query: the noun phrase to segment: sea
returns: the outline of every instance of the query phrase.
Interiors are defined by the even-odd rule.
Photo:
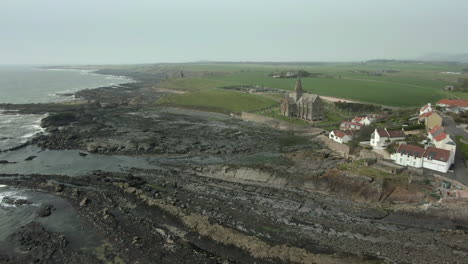
[[[80,170],[80,166],[90,170],[103,168],[112,162],[116,169],[119,158],[105,157],[109,160],[102,161],[98,158],[82,159],[77,162],[78,152],[68,151],[61,152],[57,151],[40,150],[30,145],[18,151],[5,151],[21,145],[43,130],[40,124],[45,115],[24,115],[6,112],[0,108],[0,160],[14,161],[18,163],[0,165],[0,173],[13,174],[24,172],[31,173],[62,173],[78,174],[86,172]],[[72,246],[84,250],[95,247],[99,238],[94,234],[83,230],[82,225],[72,207],[67,201],[53,195],[16,188],[0,184],[0,246],[7,249],[9,248],[4,239],[20,227],[33,221],[39,222],[51,231],[64,233]],[[70,94],[82,89],[115,86],[135,81],[125,77],[119,76],[100,75],[91,70],[46,70],[31,66],[0,66],[0,103],[22,104],[60,102],[74,99]],[[41,204],[52,204],[56,210],[50,217],[41,218],[36,215]],[[17,205],[8,202],[22,199],[29,201],[27,205]],[[24,162],[25,156],[38,156],[35,161]],[[139,164],[132,160],[128,160],[127,164]]]
[[[133,80],[126,77],[120,76],[104,75],[96,74],[94,70],[52,69],[44,69],[33,66],[0,66],[0,103],[24,104],[35,103],[46,103],[72,100],[75,98],[66,95],[83,89],[104,87],[111,86],[117,86],[121,84],[133,82]],[[24,143],[38,133],[43,131],[40,125],[43,115],[21,115],[13,113],[5,114],[4,110],[0,108],[0,151],[2,151],[13,148]]]

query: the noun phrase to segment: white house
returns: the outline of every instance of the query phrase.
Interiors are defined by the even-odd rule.
[[[433,110],[431,103],[429,103],[427,104],[421,108],[420,107],[419,114],[420,115],[422,115],[429,112],[432,112]]]
[[[358,123],[363,124],[361,125],[367,126],[374,122],[375,120],[375,118],[367,116],[358,116],[358,117],[353,118],[351,122]]]
[[[397,150],[396,153],[391,155],[391,159],[395,161],[395,163],[396,163],[403,166],[409,166],[417,168],[422,168],[423,166],[423,156],[425,152],[425,149],[417,146],[409,145],[405,144],[401,144]]]
[[[468,111],[468,99],[458,99],[454,100],[446,99],[440,99],[436,104],[436,105],[444,108],[452,107],[456,107],[460,110],[458,111]]]
[[[348,130],[344,131],[337,130],[333,130],[329,135],[329,138],[339,143],[346,143],[352,140],[354,135],[353,131]]]
[[[342,123],[340,125],[340,129],[343,130],[360,130],[364,125],[360,123],[353,122],[347,121],[342,121]]]
[[[391,158],[396,163],[403,166],[409,166],[417,168],[425,168],[445,173],[449,170],[454,158],[450,151],[448,150],[432,147],[426,149],[416,146],[411,145],[401,144],[395,154],[391,154]]]
[[[455,155],[456,151],[456,143],[452,140],[450,136],[446,134],[443,128],[444,127],[436,126],[430,130],[428,134],[428,138],[430,139],[432,144],[437,148],[449,150],[451,153],[451,155]]]
[[[434,170],[445,173],[449,170],[450,166],[450,165],[454,163],[454,157],[449,150],[432,147],[428,147],[430,148],[427,148],[423,156],[423,167],[429,169]]]
[[[371,146],[376,149],[382,149],[386,147],[392,143],[396,141],[404,140],[406,136],[404,131],[402,130],[397,130],[389,131],[385,128],[376,128],[374,132],[372,133],[370,143]]]

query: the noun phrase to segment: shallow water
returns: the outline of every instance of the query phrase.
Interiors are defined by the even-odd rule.
[[[10,162],[18,162],[10,164],[0,164],[0,173],[7,174],[32,174],[55,175],[82,176],[97,170],[109,172],[125,172],[132,168],[147,169],[155,169],[174,166],[199,165],[213,164],[222,162],[222,159],[215,157],[194,157],[180,156],[168,158],[169,157],[157,157],[112,155],[92,154],[90,153],[86,156],[81,156],[79,150],[43,150],[34,146],[29,146],[18,150],[0,153],[0,160],[6,160]],[[25,161],[29,156],[38,156],[32,160]]]
[[[30,115],[8,114],[2,114],[2,111],[0,109],[0,151],[3,150],[10,149],[20,144],[24,143],[34,135],[43,131],[40,125],[41,119],[45,117],[45,115]]]
[[[41,223],[48,231],[63,233],[67,238],[71,247],[84,250],[95,247],[99,245],[99,239],[94,233],[85,231],[82,224],[79,219],[71,204],[65,200],[59,197],[50,194],[25,190],[18,189],[6,186],[0,187],[0,242],[4,242],[7,237],[20,227],[34,221]],[[53,205],[55,209],[50,216],[44,218],[36,216],[41,204],[48,204]],[[24,199],[32,203],[18,206],[5,203],[5,197],[15,199]]]

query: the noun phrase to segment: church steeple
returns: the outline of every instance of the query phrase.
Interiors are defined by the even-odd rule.
[[[302,93],[303,93],[301,78],[301,71],[298,71],[298,75],[297,75],[298,77],[296,81],[295,90],[295,92],[299,94]]]
[[[303,93],[302,84],[300,76],[299,76],[297,80],[296,79],[295,89],[296,93]]]
[[[298,77],[296,81],[295,87],[295,91],[294,95],[296,103],[301,98],[304,91],[303,91],[301,79],[301,71],[298,72]]]

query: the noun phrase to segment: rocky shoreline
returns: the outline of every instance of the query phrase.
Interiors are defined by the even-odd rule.
[[[72,103],[20,105],[0,105],[1,109],[26,113],[48,113],[41,125],[47,130],[26,144],[57,151],[79,150],[79,156],[85,157],[91,153],[147,157],[165,162],[153,169],[133,167],[122,173],[101,171],[75,177],[51,175],[0,175],[0,184],[20,189],[47,193],[68,201],[84,224],[84,228],[102,238],[94,248],[84,251],[68,246],[74,239],[61,233],[49,230],[36,220],[20,228],[7,238],[7,243],[0,243],[0,263],[447,263],[463,263],[468,257],[468,211],[463,204],[454,206],[438,203],[428,195],[413,193],[394,185],[341,171],[336,167],[347,161],[335,155],[313,136],[306,138],[221,114],[156,106],[154,102],[166,93],[153,88],[159,76],[142,76],[142,82],[80,91],[75,96],[78,100]],[[45,204],[38,208],[38,218],[46,218],[61,211]],[[138,74],[127,73],[129,77],[136,78]]]

